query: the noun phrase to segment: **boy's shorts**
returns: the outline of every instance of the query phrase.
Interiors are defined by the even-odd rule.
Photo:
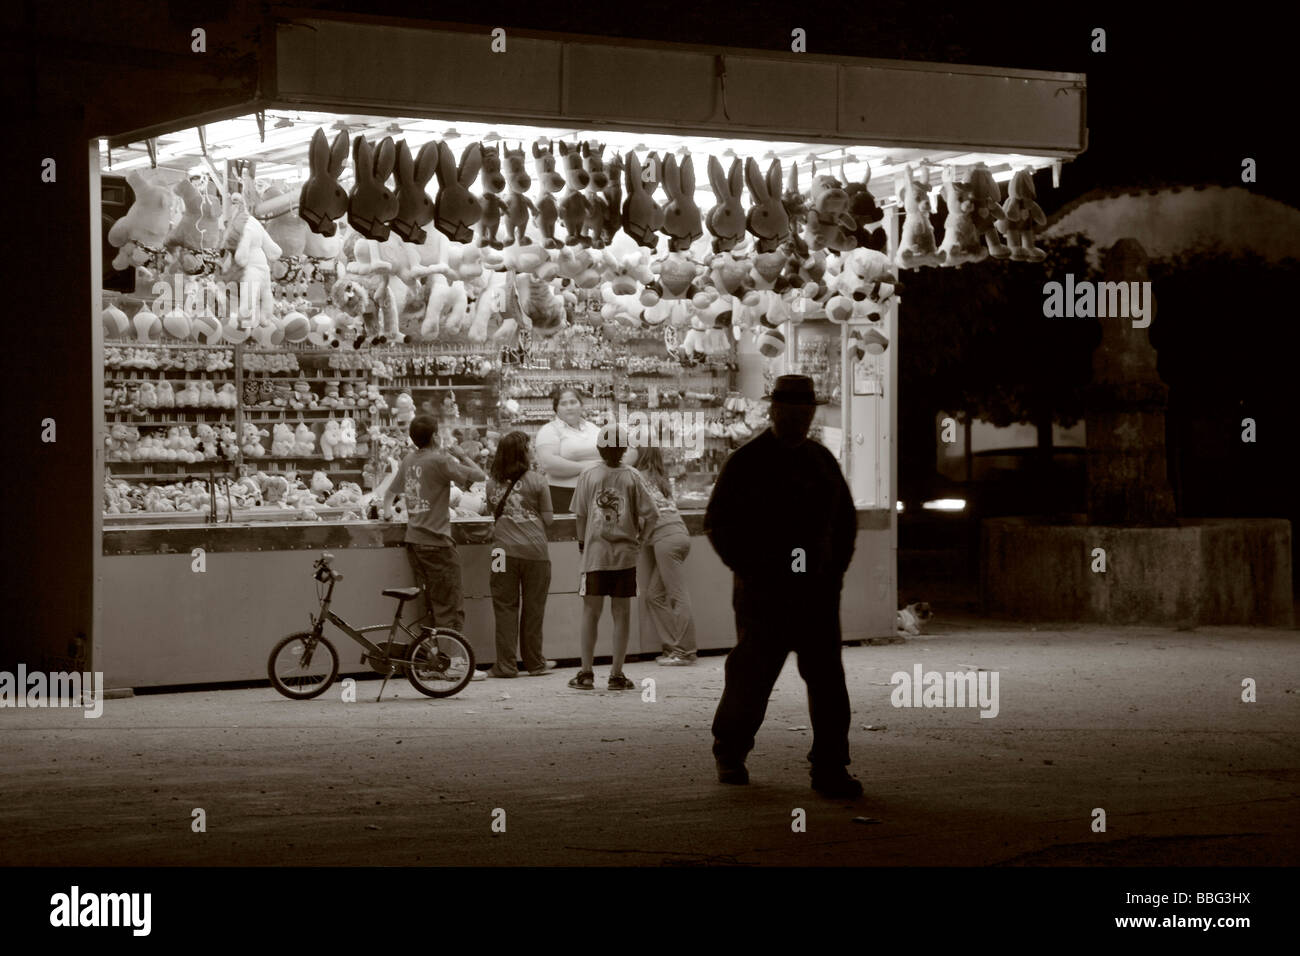
[[[602,570],[580,573],[579,592],[580,596],[606,596],[624,598],[637,597],[637,586],[636,567],[617,570]]]

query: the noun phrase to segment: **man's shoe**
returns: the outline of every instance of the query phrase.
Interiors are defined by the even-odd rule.
[[[690,666],[694,664],[695,660],[682,655],[671,655],[657,662],[664,666]]]
[[[487,676],[486,672],[475,669],[471,678],[471,681],[479,681],[486,680]]]
[[[812,787],[816,792],[825,797],[837,799],[853,799],[863,796],[863,787],[860,782],[846,772],[842,770],[838,773],[814,774],[812,778]]]
[[[611,675],[608,680],[608,690],[635,690],[638,686],[622,673],[617,675]]]
[[[749,777],[745,763],[731,763],[718,760],[716,763],[719,782],[724,784],[745,785],[749,783]]]
[[[568,682],[568,686],[575,689],[594,690],[594,672],[587,671],[585,672],[580,671],[577,675]]]

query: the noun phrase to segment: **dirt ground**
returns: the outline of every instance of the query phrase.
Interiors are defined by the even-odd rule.
[[[1300,632],[1257,629],[1043,629],[951,618],[903,644],[844,648],[852,704],[852,769],[867,789],[860,801],[827,801],[809,790],[805,756],[810,742],[806,697],[792,657],[785,665],[749,764],[752,785],[728,788],[715,782],[709,727],[723,681],[723,656],[704,657],[694,668],[662,668],[647,660],[627,666],[633,680],[656,679],[654,703],[636,693],[568,690],[569,667],[546,677],[473,683],[455,698],[431,701],[397,680],[377,704],[378,681],[358,683],[358,703],[343,703],[338,685],[315,701],[294,702],[264,688],[147,695],[109,701],[96,721],[70,709],[0,709],[0,865],[736,865],[1296,865],[1300,859]],[[889,678],[920,663],[926,671],[998,671],[1000,714],[983,720],[976,709],[894,708]],[[1246,676],[1258,682],[1257,703],[1240,700]],[[194,809],[206,811],[206,833],[191,831]],[[1094,808],[1106,810],[1106,832],[1093,832]],[[609,670],[597,663],[598,689]]]

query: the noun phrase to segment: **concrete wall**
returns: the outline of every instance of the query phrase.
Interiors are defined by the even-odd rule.
[[[345,579],[336,586],[333,610],[355,627],[391,622],[396,602],[379,594],[383,587],[410,586],[414,581],[400,542],[400,529],[368,522],[349,547],[347,526],[309,525],[276,529],[197,528],[164,532],[105,532],[106,540],[154,538],[150,553],[123,553],[118,541],[105,549],[102,651],[96,667],[105,673],[105,687],[134,687],[265,679],[268,653],[280,636],[306,628],[317,605],[310,565],[320,550],[330,549]],[[872,514],[871,527],[859,527],[855,558],[846,579],[841,606],[845,640],[893,635],[896,605],[895,554],[886,516]],[[699,644],[702,649],[733,647],[735,635],[730,601],[732,578],[705,537],[693,535],[687,566]],[[577,548],[571,540],[551,542],[552,582],[544,626],[546,655],[567,660],[579,656],[579,612]],[[461,543],[467,633],[480,664],[494,661],[494,619],[489,590],[490,545]],[[630,653],[657,653],[662,645],[642,605],[634,615]],[[326,630],[341,655],[341,673],[359,672],[360,646],[330,627]],[[609,655],[612,623],[607,611],[601,622],[597,655]],[[206,538],[204,573],[192,571],[191,545]],[[297,549],[275,546],[272,532],[294,533],[300,543]],[[242,550],[223,550],[218,537],[227,530],[240,536]],[[424,613],[408,603],[408,621]]]
[[[1280,519],[1205,519],[1181,521],[1178,527],[1136,528],[1077,525],[1049,525],[1022,518],[987,519],[982,526],[981,595],[985,612],[1028,620],[1080,621],[1184,626],[1222,624],[1293,626],[1290,522]],[[1096,548],[1105,550],[1105,572],[1093,571]]]

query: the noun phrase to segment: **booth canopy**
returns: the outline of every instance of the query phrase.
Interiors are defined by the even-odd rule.
[[[508,31],[505,52],[493,52],[492,27],[412,26],[315,17],[275,23],[275,45],[262,64],[262,98],[204,119],[202,141],[194,117],[167,126],[124,133],[111,139],[113,172],[151,164],[144,140],[153,137],[157,164],[180,169],[198,165],[204,159],[258,159],[258,177],[300,179],[308,140],[316,125],[346,127],[350,135],[404,137],[413,148],[432,138],[473,140],[595,139],[620,152],[638,148],[730,156],[800,163],[800,177],[829,162],[847,179],[859,180],[870,162],[873,193],[887,202],[893,191],[893,173],[907,163],[930,164],[932,182],[939,182],[939,165],[986,162],[1002,180],[1016,167],[1041,168],[1074,157],[1086,147],[1085,88],[1083,75],[646,43]]]

